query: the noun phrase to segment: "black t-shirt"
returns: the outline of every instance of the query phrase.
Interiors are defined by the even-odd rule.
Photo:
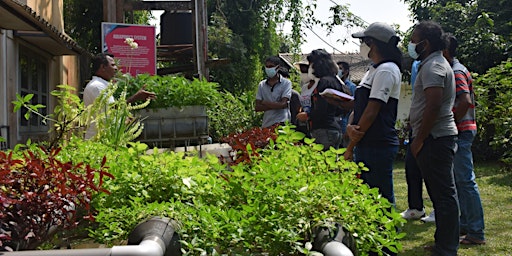
[[[333,74],[332,76],[325,76],[320,79],[316,88],[313,92],[311,97],[312,101],[312,106],[310,114],[309,112],[310,126],[310,130],[321,129],[338,130],[342,131],[336,119],[336,117],[341,115],[342,109],[336,106],[330,104],[321,96],[318,94],[329,88],[334,89],[339,91],[343,91],[342,85],[340,81]]]

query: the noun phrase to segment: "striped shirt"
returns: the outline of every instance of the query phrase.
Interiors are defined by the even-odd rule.
[[[472,84],[473,80],[471,75],[467,68],[463,65],[455,58],[454,58],[452,66],[453,71],[454,71],[456,87],[456,97],[464,93],[469,93],[471,100],[471,104],[468,110],[464,116],[460,121],[456,123],[458,131],[464,131],[477,130],[476,122],[475,105],[475,98]],[[458,103],[456,98],[453,110],[454,112],[457,107]]]

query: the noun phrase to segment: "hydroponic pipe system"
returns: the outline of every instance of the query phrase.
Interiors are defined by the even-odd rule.
[[[66,250],[39,250],[27,251],[5,252],[0,252],[1,256],[85,256],[176,256],[181,255],[181,249],[179,241],[179,236],[172,227],[170,219],[154,217],[154,218],[141,223],[130,233],[128,240],[128,245],[122,246],[115,246],[111,248],[78,249]]]

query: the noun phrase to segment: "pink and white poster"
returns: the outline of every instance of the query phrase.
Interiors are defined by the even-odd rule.
[[[112,53],[119,62],[118,68],[124,73],[129,73],[133,76],[145,73],[152,75],[156,74],[156,51],[155,26],[139,25],[120,23],[108,23],[102,22],[102,51]]]

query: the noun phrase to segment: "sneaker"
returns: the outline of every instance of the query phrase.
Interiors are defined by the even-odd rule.
[[[423,210],[420,211],[415,209],[407,209],[401,213],[401,217],[407,220],[416,220],[420,219],[425,216],[425,211]]]
[[[422,219],[420,220],[426,223],[430,223],[435,222],[435,211],[432,211],[428,216],[420,218]]]

